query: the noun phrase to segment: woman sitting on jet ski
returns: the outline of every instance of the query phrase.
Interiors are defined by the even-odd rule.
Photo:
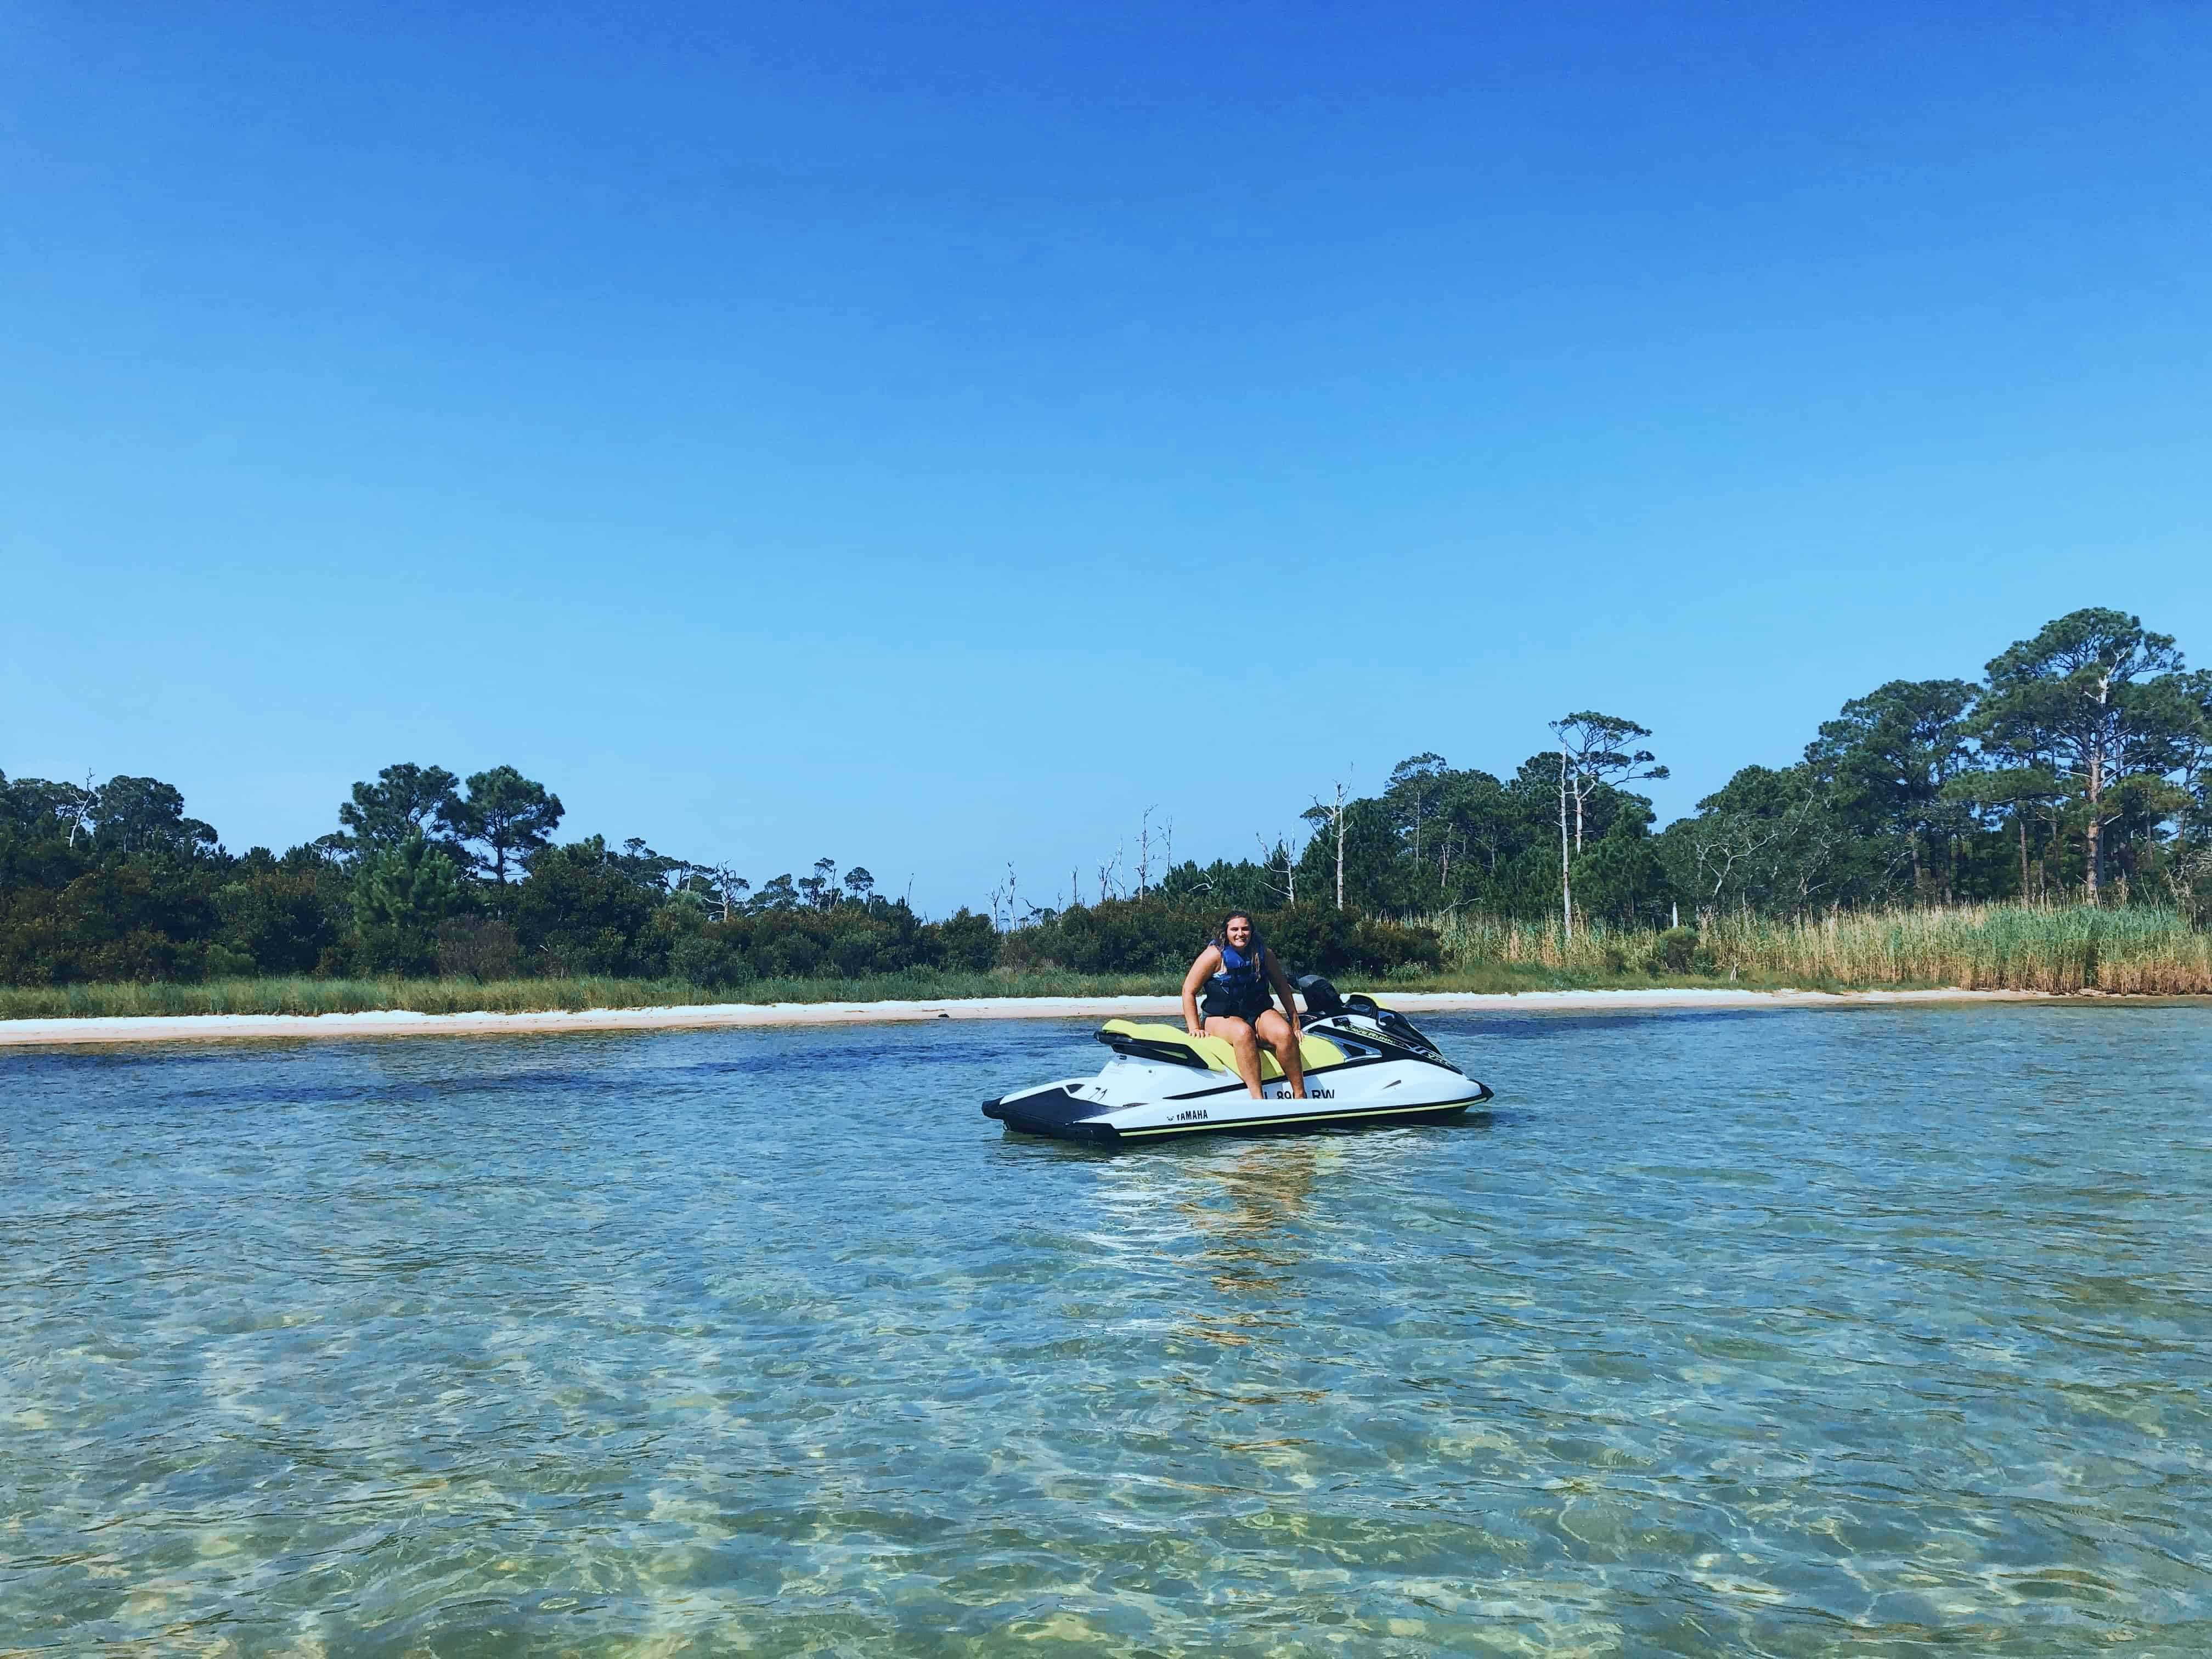
[[[1237,1070],[1252,1097],[1261,1097],[1259,1042],[1264,1042],[1274,1051],[1294,1098],[1306,1098],[1294,992],[1273,953],[1256,934],[1250,915],[1237,910],[1227,917],[1219,935],[1201,951],[1186,975],[1181,996],[1188,1034],[1223,1037],[1231,1044]],[[1202,1025],[1198,994],[1202,986],[1206,992]],[[1270,989],[1281,1002],[1281,1013],[1273,1008]]]

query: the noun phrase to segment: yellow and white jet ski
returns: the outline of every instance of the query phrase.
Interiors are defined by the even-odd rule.
[[[1019,1133],[1106,1143],[1143,1143],[1210,1133],[1278,1133],[1449,1120],[1493,1098],[1492,1089],[1466,1075],[1404,1017],[1359,993],[1342,998],[1318,975],[1296,981],[1307,1007],[1300,1042],[1309,1099],[1294,1099],[1273,1054],[1262,1046],[1262,1098],[1253,1099],[1235,1069],[1231,1044],[1218,1037],[1192,1037],[1180,1026],[1109,1020],[1097,1036],[1114,1054],[1097,1076],[1042,1085],[983,1103],[983,1114]]]

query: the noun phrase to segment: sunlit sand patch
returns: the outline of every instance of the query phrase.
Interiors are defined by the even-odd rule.
[[[2012,1604],[2057,1600],[2101,1603],[2118,1598],[2119,1588],[2106,1577],[2081,1569],[2051,1565],[2024,1569],[1993,1569],[1983,1574],[1983,1582],[2000,1598]]]
[[[1624,1627],[1607,1611],[1611,1592],[1603,1583],[1508,1572],[1471,1577],[1459,1584],[1445,1581],[1411,1581],[1401,1587],[1410,1596],[1440,1606],[1453,1614],[1448,1646],[1452,1650],[1504,1655],[1573,1656],[1620,1652]]]
[[[190,1584],[176,1579],[141,1580],[126,1595],[119,1609],[119,1617],[132,1620],[147,1620],[164,1618],[190,1600],[194,1591]]]
[[[1586,1547],[1601,1549],[1617,1553],[1628,1546],[1635,1514],[1632,1506],[1606,1498],[1588,1497],[1571,1499],[1561,1507],[1557,1523],[1562,1532]]]
[[[749,1652],[759,1645],[757,1637],[739,1622],[742,1613],[735,1609],[718,1612],[703,1607],[693,1616],[665,1629],[650,1630],[623,1648],[624,1659],[684,1659],[700,1651],[702,1635],[711,1637],[711,1651]]]
[[[719,1540],[733,1535],[725,1522],[724,1512],[719,1506],[688,1492],[656,1488],[650,1492],[644,1519],[653,1523],[683,1523],[706,1539]]]
[[[242,1650],[228,1633],[212,1633],[186,1626],[170,1626],[154,1632],[159,1652],[199,1656],[204,1659],[239,1659]]]
[[[1431,1435],[1430,1443],[1437,1457],[1450,1461],[1468,1461],[1483,1453],[1503,1453],[1522,1456],[1532,1455],[1533,1449],[1512,1431],[1499,1425],[1462,1419]]]

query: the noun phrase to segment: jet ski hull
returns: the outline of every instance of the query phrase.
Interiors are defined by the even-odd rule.
[[[1100,1144],[1148,1144],[1212,1134],[1278,1134],[1452,1121],[1493,1098],[1488,1086],[1455,1073],[1403,1063],[1330,1068],[1308,1079],[1312,1098],[1296,1100],[1279,1081],[1255,1100],[1239,1082],[1209,1088],[1168,1066],[1117,1060],[1094,1079],[1072,1079],[984,1102],[983,1114],[1018,1133]]]
[[[1261,1095],[1255,1099],[1235,1071],[1235,1054],[1227,1041],[1170,1026],[1110,1019],[1097,1036],[1115,1055],[1096,1076],[1038,1085],[982,1103],[983,1114],[1017,1133],[1103,1144],[1149,1144],[1209,1134],[1274,1134],[1449,1121],[1493,1098],[1488,1086],[1466,1075],[1403,1017],[1360,994],[1345,1000],[1324,980],[1310,975],[1297,984],[1308,1004],[1300,1041],[1308,1098],[1295,1098],[1273,1054],[1261,1054]]]

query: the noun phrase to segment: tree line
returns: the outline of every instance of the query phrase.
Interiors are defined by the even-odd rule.
[[[821,860],[805,876],[779,875],[756,889],[726,866],[706,866],[660,854],[637,838],[611,848],[601,836],[558,842],[565,807],[547,787],[504,765],[461,779],[445,768],[404,762],[353,786],[332,833],[278,854],[261,846],[233,855],[169,783],[122,775],[96,787],[0,775],[0,981],[17,984],[210,978],[246,975],[668,975],[727,985],[762,975],[863,975],[915,969],[987,969],[997,958],[997,935],[988,918],[967,912],[924,923],[904,902],[878,896],[869,872]]]
[[[1595,919],[1619,927],[1694,925],[1722,910],[1790,917],[1829,909],[2015,899],[2172,902],[2201,923],[2212,894],[2212,672],[2188,670],[2176,641],[2117,611],[2085,608],[2057,619],[1990,659],[1980,679],[1893,680],[1844,703],[1788,766],[1747,765],[1663,830],[1635,783],[1668,775],[1638,721],[1585,709],[1551,723],[1552,739],[1507,776],[1453,766],[1434,751],[1401,760],[1375,796],[1316,798],[1302,848],[1280,836],[1254,858],[1176,864],[1135,891],[1158,902],[1285,905],[1316,901],[1401,920],[1464,911],[1521,921],[1551,915],[1567,931]],[[1054,913],[1033,908],[1022,918],[1048,926]]]
[[[1636,783],[1667,775],[1641,724],[1589,709],[1567,714],[1510,777],[1453,765],[1426,750],[1401,762],[1376,795],[1316,797],[1303,837],[1262,838],[1254,857],[1168,865],[1154,879],[1149,854],[1133,887],[1106,866],[1094,900],[1020,906],[1011,880],[988,908],[931,921],[833,859],[754,884],[729,866],[663,855],[641,841],[558,840],[563,804],[546,786],[505,765],[462,777],[441,767],[399,763],[352,787],[331,834],[284,852],[230,853],[169,783],[130,775],[84,786],[0,775],[0,981],[20,985],[260,975],[620,975],[732,986],[757,978],[1050,966],[1099,973],[1177,969],[1225,906],[1253,908],[1290,960],[1329,973],[1437,966],[1436,917],[1455,912],[1620,927],[1696,926],[1722,910],[1793,916],[1826,908],[2018,897],[2175,902],[2201,923],[2212,895],[2212,674],[2187,669],[2175,641],[2116,611],[2079,610],[1993,657],[1980,679],[1894,680],[1844,704],[1790,766],[1749,765],[1663,830]]]

